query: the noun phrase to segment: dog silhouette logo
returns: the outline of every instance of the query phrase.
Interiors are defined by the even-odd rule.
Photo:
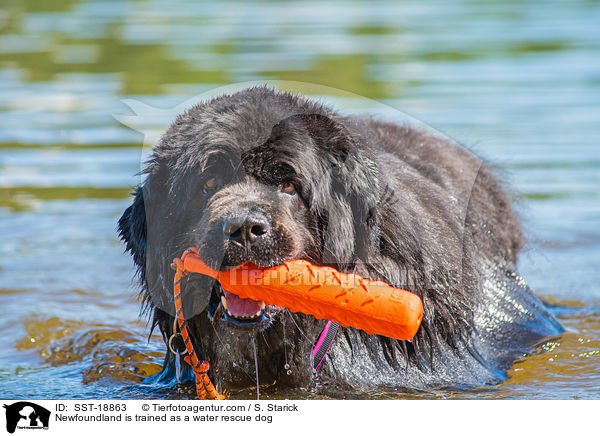
[[[50,416],[51,412],[43,407],[33,403],[24,401],[11,404],[12,405],[4,405],[6,416],[6,428],[9,433],[14,433],[17,428],[22,429],[48,429]]]

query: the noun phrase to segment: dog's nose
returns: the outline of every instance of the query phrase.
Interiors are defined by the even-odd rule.
[[[226,238],[241,245],[252,244],[269,233],[270,227],[266,218],[262,216],[234,216],[225,220],[223,226],[223,231]]]

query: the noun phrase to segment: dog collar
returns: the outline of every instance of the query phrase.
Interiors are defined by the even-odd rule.
[[[336,322],[328,321],[325,327],[321,333],[314,347],[312,352],[313,358],[313,378],[322,363],[325,357],[333,344],[335,337],[340,325]]]

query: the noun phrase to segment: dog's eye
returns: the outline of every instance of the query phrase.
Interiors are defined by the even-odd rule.
[[[203,188],[205,192],[211,191],[217,188],[218,186],[218,182],[216,178],[212,177],[204,182]]]
[[[281,185],[281,191],[287,194],[291,195],[295,195],[296,193],[296,185],[291,182],[287,182]]]

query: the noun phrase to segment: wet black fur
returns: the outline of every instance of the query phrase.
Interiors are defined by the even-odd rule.
[[[344,327],[318,374],[317,386],[326,389],[332,385],[361,390],[380,387],[425,389],[431,387],[496,383],[504,378],[504,372],[516,356],[526,353],[542,338],[561,332],[561,327],[516,273],[517,256],[522,246],[521,231],[509,197],[482,161],[455,143],[426,132],[370,118],[343,117],[320,104],[303,97],[261,88],[252,88],[200,104],[176,118],[157,145],[145,169],[148,178],[136,190],[134,200],[119,221],[119,231],[139,271],[143,294],[166,341],[171,334],[173,309],[171,260],[189,246],[196,246],[207,262],[220,267],[219,258],[236,265],[245,256],[221,244],[220,219],[235,213],[238,207],[262,210],[275,226],[268,247],[251,254],[253,262],[273,266],[296,256],[382,281],[420,294],[424,304],[423,325],[412,342],[395,340]],[[311,381],[311,348],[326,321],[284,310],[271,310],[269,324],[253,335],[233,329],[227,323],[210,321],[205,305],[214,283],[197,276],[190,284],[186,306],[197,347],[211,364],[213,377],[222,388],[240,388],[255,385],[253,337],[257,348],[260,383],[296,387],[309,385]],[[299,190],[296,204],[276,195],[279,184],[293,181]],[[216,171],[223,184],[214,198],[202,192],[202,183]],[[173,355],[168,351],[161,380],[173,381]]]

